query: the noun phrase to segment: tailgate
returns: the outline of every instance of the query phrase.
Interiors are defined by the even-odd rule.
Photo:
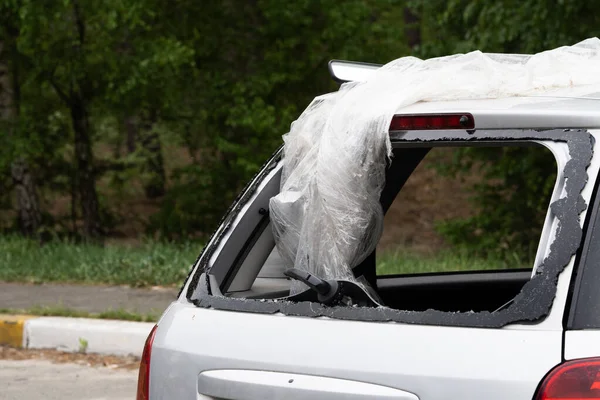
[[[309,398],[329,399],[348,398],[384,398],[436,400],[441,399],[481,399],[483,394],[486,399],[531,399],[537,386],[547,372],[561,360],[562,331],[464,328],[332,320],[324,318],[295,317],[232,312],[197,308],[190,304],[176,303],[160,322],[153,348],[150,387],[151,399],[172,398],[183,399],[204,398],[252,399]],[[334,390],[337,384],[365,397],[349,397],[348,390]]]

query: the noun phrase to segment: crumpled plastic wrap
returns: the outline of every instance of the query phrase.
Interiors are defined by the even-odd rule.
[[[356,281],[352,270],[374,250],[382,233],[383,213],[379,200],[385,181],[386,164],[393,161],[388,129],[393,115],[402,112],[402,108],[420,101],[436,101],[462,99],[482,99],[534,95],[551,92],[568,87],[600,84],[600,39],[591,38],[572,46],[567,46],[529,56],[521,55],[487,54],[477,51],[465,54],[423,60],[413,57],[404,57],[391,62],[374,72],[366,81],[343,84],[338,91],[317,97],[291,126],[290,132],[284,135],[284,157],[280,194],[270,200],[270,215],[277,248],[287,268],[295,267],[325,279],[345,279]],[[295,294],[307,288],[304,284],[293,282],[290,294]]]

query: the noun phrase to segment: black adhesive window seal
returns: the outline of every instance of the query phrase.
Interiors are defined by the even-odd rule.
[[[211,295],[208,280],[210,270],[206,268],[208,260],[218,245],[218,239],[204,250],[198,261],[199,267],[191,280],[187,298],[199,307],[230,311],[270,314],[279,313],[292,316],[319,317],[323,316],[335,319],[380,322],[395,322],[415,324],[489,328],[498,328],[515,322],[537,322],[543,320],[550,310],[555,296],[558,277],[580,246],[582,235],[580,215],[587,207],[581,195],[588,178],[586,171],[592,156],[592,136],[585,129],[553,129],[549,130],[511,129],[507,130],[453,131],[406,131],[389,133],[393,142],[413,142],[492,141],[502,143],[533,140],[563,142],[567,144],[570,157],[563,170],[566,196],[553,202],[550,207],[559,224],[555,239],[550,245],[550,252],[536,271],[535,275],[527,282],[509,306],[496,312],[446,312],[434,310],[420,311],[397,310],[385,307],[376,308],[328,307],[315,303],[242,299]],[[256,189],[260,181],[255,181],[254,186],[247,189],[234,206],[224,225],[216,233],[222,236],[243,205],[251,196],[246,195]],[[202,273],[206,273],[205,290],[194,291]],[[196,297],[191,298],[192,293],[196,293]]]

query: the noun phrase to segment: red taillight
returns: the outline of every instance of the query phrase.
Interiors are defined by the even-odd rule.
[[[600,399],[600,358],[591,358],[569,361],[561,364],[554,368],[546,377],[539,388],[535,400],[584,400]]]
[[[404,115],[395,115],[392,119],[389,130],[391,131],[412,130],[425,130],[448,129],[474,129],[474,119],[472,115],[463,113],[461,114],[426,114]]]
[[[136,398],[138,400],[149,400],[149,386],[150,362],[152,346],[157,328],[156,324],[152,329],[147,338],[144,347],[143,352],[140,363],[138,379],[137,395]]]

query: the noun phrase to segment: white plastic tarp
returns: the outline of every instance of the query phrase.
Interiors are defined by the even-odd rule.
[[[385,168],[392,155],[388,129],[393,116],[404,107],[420,101],[436,101],[462,99],[484,99],[541,94],[562,88],[600,83],[600,39],[591,38],[572,46],[563,47],[529,56],[519,55],[485,54],[480,51],[425,60],[412,57],[404,57],[386,64],[363,81],[343,84],[338,91],[317,97],[291,126],[291,131],[284,136],[284,158],[280,194],[270,200],[270,214],[277,248],[287,268],[294,267],[310,272],[324,279],[355,279],[351,270],[375,249],[383,229],[383,213],[379,202],[380,194],[385,183]],[[292,287],[292,295],[306,288],[303,284],[295,283]]]

